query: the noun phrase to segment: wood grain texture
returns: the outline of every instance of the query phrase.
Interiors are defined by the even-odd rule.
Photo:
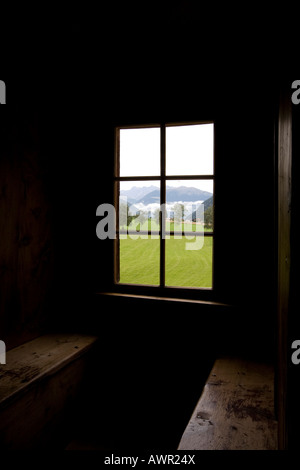
[[[48,334],[35,339],[11,350],[7,354],[6,360],[7,364],[0,367],[0,410],[20,394],[33,385],[36,385],[37,381],[55,373],[58,370],[63,368],[69,363],[82,355],[96,342],[97,338],[93,336],[84,335]]]
[[[51,285],[53,278],[54,255],[53,246],[51,205],[48,192],[49,184],[49,163],[41,150],[37,115],[28,112],[28,116],[17,116],[5,123],[5,129],[1,132],[0,153],[0,269],[0,337],[6,342],[8,350],[18,345],[41,334],[47,317],[47,307],[51,293]]]
[[[55,449],[64,447],[78,419],[79,412],[78,408],[83,405],[92,383],[93,375],[92,371],[93,351],[92,347],[96,344],[96,338],[92,336],[80,335],[45,335],[7,352],[7,364],[0,367],[0,450],[10,450]]]
[[[223,358],[217,360],[209,376],[200,399],[195,409],[179,444],[178,450],[277,450],[277,423],[274,416],[274,377],[273,368],[268,365],[249,362],[238,359]]]
[[[288,445],[287,402],[287,372],[288,358],[287,356],[289,347],[288,342],[288,322],[290,290],[291,248],[291,208],[292,186],[292,105],[289,90],[283,90],[280,99],[278,127],[278,254],[278,291],[277,303],[278,333],[277,337],[278,347],[277,385],[278,403],[279,439],[279,448],[282,450],[287,449]]]

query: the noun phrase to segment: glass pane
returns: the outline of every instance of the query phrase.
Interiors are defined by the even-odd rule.
[[[133,128],[129,129],[120,129],[120,176],[159,176],[160,172],[160,128]]]
[[[119,229],[123,231],[130,230],[138,233],[140,230],[147,231],[158,231],[159,229],[160,192],[160,181],[123,181],[119,183]]]
[[[168,239],[166,239],[166,269],[165,278],[166,286],[205,288],[212,288],[212,268],[213,246],[213,237],[209,236],[191,237],[183,237],[177,240],[173,235]]]
[[[120,182],[119,216],[120,242],[119,246],[120,272],[120,283],[150,285],[159,285],[160,259],[159,221],[160,203],[160,183],[156,181],[137,182],[133,181]]]
[[[159,285],[160,249],[160,243],[159,236],[150,236],[142,235],[137,239],[133,239],[128,235],[120,235],[120,283],[150,285]]]
[[[177,126],[166,126],[166,175],[214,175],[213,157],[214,151],[214,124],[204,124]]]
[[[177,231],[181,233],[188,231],[213,231],[213,180],[167,180],[166,195],[166,233]]]

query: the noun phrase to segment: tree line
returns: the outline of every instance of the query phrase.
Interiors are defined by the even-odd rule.
[[[139,224],[143,225],[147,220],[159,224],[160,218],[160,209],[158,208],[153,211],[146,211],[140,210],[135,214],[130,214],[130,208],[129,204],[121,201],[119,207],[119,223],[120,229],[127,229],[130,224],[136,219],[139,218]],[[175,223],[180,223],[185,222],[185,211],[184,204],[179,203],[175,203],[175,205],[171,208],[169,220]],[[204,227],[207,229],[213,229],[213,206],[211,205],[205,210],[203,215],[204,219]],[[193,212],[191,222],[202,222],[203,224],[203,219],[197,218],[196,212]]]

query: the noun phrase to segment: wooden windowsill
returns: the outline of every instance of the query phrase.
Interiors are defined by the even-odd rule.
[[[169,302],[178,302],[195,304],[199,304],[207,306],[230,307],[230,305],[223,303],[211,301],[184,298],[176,297],[171,297],[155,296],[136,294],[127,293],[111,292],[101,292],[96,295],[103,296],[107,296],[125,298],[137,299],[146,300],[154,300]]]

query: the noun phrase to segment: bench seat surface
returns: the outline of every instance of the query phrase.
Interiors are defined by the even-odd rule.
[[[216,361],[205,385],[202,394],[182,437],[178,449],[183,450],[277,450],[277,422],[274,415],[274,371],[271,365],[231,358],[221,358]]]

